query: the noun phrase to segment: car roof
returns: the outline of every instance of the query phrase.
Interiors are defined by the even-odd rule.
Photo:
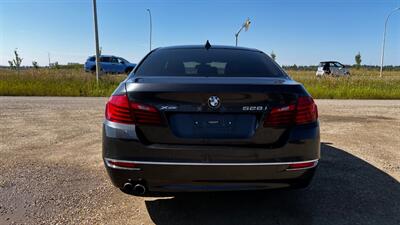
[[[335,61],[322,61],[319,63],[339,63],[341,62]]]
[[[260,50],[252,48],[242,47],[231,46],[223,45],[211,45],[211,48],[209,49],[224,49],[241,50],[251,51],[262,52]],[[178,45],[176,46],[161,47],[157,49],[203,49],[206,47],[203,45]]]
[[[122,58],[117,56],[112,55],[100,55],[100,57],[111,57]],[[93,56],[89,56],[91,57],[95,57],[95,55],[91,55]]]

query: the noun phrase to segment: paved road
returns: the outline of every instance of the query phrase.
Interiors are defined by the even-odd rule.
[[[348,100],[323,100],[317,101],[320,113],[322,140],[322,160],[311,190],[298,192],[278,191],[255,193],[199,194],[187,196],[156,198],[140,198],[126,195],[112,186],[105,172],[101,158],[101,125],[106,98],[10,97],[0,97],[0,224],[183,224],[364,224],[400,224],[400,101]]]

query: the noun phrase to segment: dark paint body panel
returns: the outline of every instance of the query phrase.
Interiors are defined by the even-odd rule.
[[[282,188],[293,188],[302,187],[301,182],[308,183],[312,178],[316,168],[300,171],[289,171],[285,172],[285,166],[190,166],[152,165],[140,165],[141,171],[132,171],[113,169],[107,169],[109,175],[113,183],[117,187],[122,188],[125,182],[139,183],[145,185],[148,189],[146,196],[152,196],[161,192],[188,192],[211,191],[227,191],[250,190],[260,190]]]
[[[221,146],[217,145],[211,146],[155,144],[145,145],[138,140],[125,140],[105,137],[107,131],[103,131],[103,157],[107,158],[129,160],[157,162],[179,162],[212,163],[238,163],[291,162],[312,160],[320,158],[319,128],[317,124],[294,128],[290,133],[288,143],[281,147],[263,146]],[[217,190],[247,190],[277,188],[283,188],[295,185],[302,179],[310,179],[315,170],[285,171],[288,166],[201,166],[140,165],[141,171],[129,171],[111,168],[107,167],[107,171],[112,179],[114,185],[121,188],[127,181],[136,182],[145,182],[150,192],[169,191],[173,192],[180,191]],[[202,189],[203,184],[208,187]]]
[[[142,184],[151,192],[213,191],[240,190],[251,190],[294,187],[301,187],[310,182],[317,167],[289,171],[289,163],[316,161],[320,158],[320,134],[318,121],[303,125],[292,125],[284,127],[267,127],[263,125],[272,108],[295,104],[300,96],[310,96],[303,86],[288,77],[271,78],[255,77],[171,77],[162,76],[146,77],[135,76],[134,72],[115,90],[114,95],[126,93],[130,101],[150,105],[156,108],[160,113],[162,125],[122,125],[105,120],[103,124],[103,155],[108,173],[114,185],[122,189],[125,183]],[[120,169],[107,166],[106,159],[136,162],[135,170]],[[208,102],[210,96],[218,96],[221,102],[220,108],[211,108]],[[242,49],[246,51],[254,51],[250,49]]]
[[[285,129],[270,128],[262,128],[262,123],[269,108],[281,105],[285,105],[296,101],[297,97],[306,93],[302,85],[292,81],[287,81],[280,79],[255,79],[260,82],[257,84],[244,84],[238,83],[244,80],[248,81],[252,79],[231,79],[228,84],[222,78],[209,78],[189,79],[183,80],[177,77],[175,78],[168,78],[168,82],[164,84],[165,78],[147,78],[140,81],[145,83],[135,83],[127,82],[126,87],[129,99],[136,102],[149,104],[155,106],[160,110],[163,119],[166,126],[160,127],[141,127],[140,129],[149,142],[156,143],[181,144],[238,144],[242,143],[265,144],[272,144],[278,141],[280,137],[284,134]],[[257,121],[257,127],[253,136],[245,139],[210,139],[204,140],[185,138],[180,138],[173,134],[168,124],[170,122],[169,116],[175,112],[184,113],[213,113],[218,114],[235,113],[256,115]],[[218,96],[223,104],[216,110],[211,109],[207,104],[208,98],[213,95]],[[243,111],[243,106],[260,106],[267,107],[267,110]],[[163,106],[172,106],[177,108],[162,110]],[[262,80],[267,84],[260,84]],[[208,83],[210,79],[212,80],[212,84]],[[175,81],[177,83],[167,83]]]
[[[307,95],[303,87],[298,83],[285,84],[250,85],[238,84],[180,84],[144,83],[127,83],[126,85],[128,95],[131,101],[140,102],[152,105],[159,109],[164,122],[163,126],[153,126],[149,125],[133,126],[136,139],[128,139],[107,137],[107,131],[103,130],[103,157],[113,159],[156,162],[232,163],[297,162],[320,159],[320,142],[318,122],[311,124],[286,128],[262,127],[264,118],[271,107],[290,104],[299,96]],[[114,184],[121,189],[126,182],[139,183],[144,183],[150,192],[203,191],[236,190],[249,190],[292,187],[303,181],[310,181],[315,169],[296,171],[284,171],[288,166],[223,166],[201,165],[192,166],[172,165],[138,165],[139,171],[122,170],[107,167],[108,172]],[[186,138],[177,136],[171,127],[169,116],[177,112],[182,113],[208,113],[220,115],[236,113],[240,115],[246,114],[255,115],[257,119],[254,134],[246,138],[227,139],[221,138]],[[216,110],[210,109],[207,104],[207,98],[212,95],[216,95],[221,98],[222,106]],[[242,107],[246,105],[256,105],[267,106],[267,110],[248,112],[243,112]],[[176,109],[161,109],[165,105],[176,106]]]
[[[282,146],[260,145],[189,145],[180,144],[178,145],[166,144],[146,144],[137,139],[128,139],[110,138],[106,136],[106,132],[103,128],[103,157],[116,159],[127,160],[174,162],[209,162],[222,163],[235,162],[239,163],[260,162],[287,162],[304,161],[316,159],[320,158],[319,135],[319,128],[318,124],[314,124],[296,128],[291,131],[286,144]]]

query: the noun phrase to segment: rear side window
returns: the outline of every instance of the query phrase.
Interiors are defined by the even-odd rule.
[[[234,49],[201,49],[159,49],[150,54],[142,63],[135,73],[137,76],[204,76],[227,77],[285,77],[284,72],[264,53],[255,51]]]
[[[127,61],[125,59],[121,58],[117,58],[119,63],[127,63]]]
[[[112,62],[111,57],[101,57],[100,60],[100,62],[111,62],[111,60]]]
[[[118,63],[118,59],[116,57],[112,57],[111,60],[112,63]]]
[[[335,64],[336,67],[342,68],[343,66],[343,65],[337,62]]]

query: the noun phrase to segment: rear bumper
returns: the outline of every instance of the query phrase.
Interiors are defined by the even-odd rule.
[[[109,176],[115,186],[121,188],[128,182],[134,185],[139,183],[147,187],[150,192],[187,192],[210,191],[254,190],[297,187],[301,183],[309,183],[314,173],[318,160],[311,160],[314,164],[306,168],[298,169],[289,169],[290,162],[280,163],[191,163],[177,162],[123,161],[134,163],[136,167],[127,169],[116,167],[107,162],[112,159],[104,158]]]
[[[103,128],[103,159],[112,182],[116,187],[123,188],[124,184],[128,182],[134,184],[139,183],[145,185],[150,192],[220,191],[237,190],[251,190],[281,188],[286,188],[296,186],[300,183],[308,183],[312,178],[320,156],[319,124],[300,127],[291,130],[288,140],[283,146],[276,147],[258,146],[215,146],[152,144],[145,144],[140,141],[136,134],[134,125],[123,125],[115,124],[105,121]],[[310,167],[289,170],[289,164],[300,162],[316,162]],[[109,160],[134,164],[134,168],[123,168],[110,164]]]

